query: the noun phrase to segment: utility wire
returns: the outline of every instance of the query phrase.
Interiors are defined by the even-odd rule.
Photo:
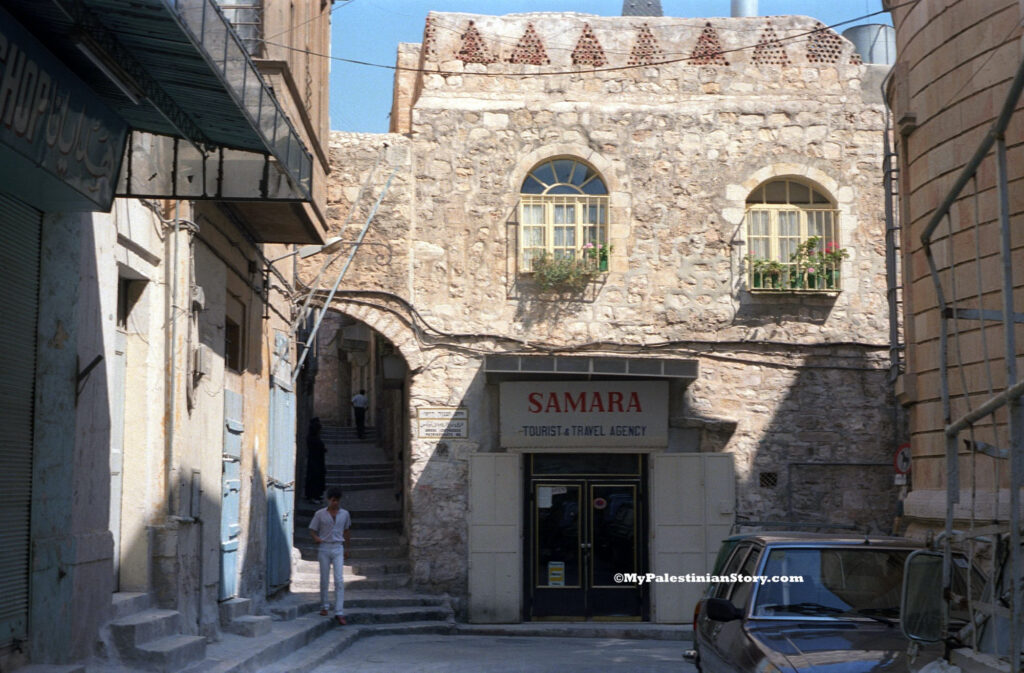
[[[259,38],[259,41],[263,42],[283,36],[293,32],[306,25],[323,17],[323,14],[318,14],[297,25],[277,33],[266,38]],[[350,5],[356,0],[347,0],[342,4],[332,7],[328,14],[332,14],[339,9]]]
[[[892,10],[911,5],[915,5],[921,0],[909,0],[886,10],[881,10],[829,25],[767,42],[728,49],[723,49],[711,54],[703,54],[699,57],[689,56],[659,61],[655,63],[618,66],[580,70],[522,73],[506,73],[434,70],[394,65],[388,65],[324,54],[265,40],[266,44],[341,62],[396,71],[443,75],[468,75],[502,77],[537,77],[571,75],[619,71],[654,67],[729,54],[755,49],[759,46],[785,43],[815,34],[825,32],[844,25],[867,19]]]

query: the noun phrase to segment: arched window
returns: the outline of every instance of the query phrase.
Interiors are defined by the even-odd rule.
[[[599,173],[586,163],[571,157],[559,157],[542,161],[528,173],[521,187],[520,212],[520,268],[524,271],[533,271],[533,260],[545,255],[556,259],[569,258],[591,258],[595,260],[607,259],[608,247],[608,190]]]
[[[839,275],[842,259],[848,255],[838,244],[838,214],[833,202],[820,187],[792,179],[775,179],[760,185],[747,197],[746,216],[748,227],[748,256],[749,288],[765,290],[840,290]]]

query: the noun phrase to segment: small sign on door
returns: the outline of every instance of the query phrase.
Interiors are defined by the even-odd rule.
[[[556,586],[560,587],[565,586],[565,563],[563,562],[552,561],[548,563],[548,586]]]

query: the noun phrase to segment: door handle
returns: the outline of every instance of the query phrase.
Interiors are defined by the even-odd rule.
[[[583,549],[589,549],[592,547],[591,543],[581,543],[580,547]]]

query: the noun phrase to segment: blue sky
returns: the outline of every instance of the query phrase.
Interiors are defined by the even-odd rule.
[[[537,11],[575,11],[607,16],[621,15],[622,0],[335,0],[332,16],[332,56],[394,66],[398,42],[421,42],[425,17],[431,11],[462,12],[497,15]],[[394,71],[332,60],[331,67],[331,129],[361,132],[387,132]],[[805,14],[832,25],[881,10],[881,0],[759,0],[760,15]],[[729,16],[730,0],[661,0],[665,16],[690,17]],[[838,28],[838,33],[857,23],[891,23],[888,12]]]

